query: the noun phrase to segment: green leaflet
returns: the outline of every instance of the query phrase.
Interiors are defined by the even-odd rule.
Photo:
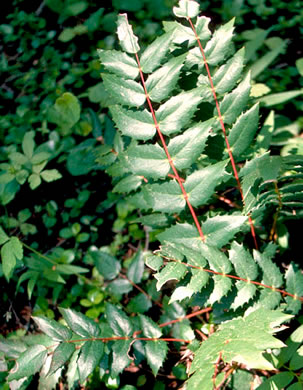
[[[228,136],[228,140],[232,149],[233,154],[235,158],[239,157],[242,153],[246,151],[251,144],[254,138],[256,132],[258,128],[259,108],[259,104],[257,104],[240,116],[235,124],[230,131]]]
[[[79,372],[80,382],[83,383],[87,377],[91,374],[98,364],[102,357],[104,349],[104,342],[97,340],[87,341],[81,347],[79,356],[77,362]]]
[[[20,355],[16,361],[15,369],[9,375],[7,379],[10,381],[16,380],[33,375],[40,370],[47,356],[47,350],[45,346],[41,345],[32,345],[24,352]]]
[[[251,368],[264,369],[272,369],[272,364],[264,358],[263,354],[267,348],[280,348],[284,346],[282,342],[271,335],[278,330],[278,326],[283,322],[288,320],[292,317],[279,311],[268,311],[263,309],[259,309],[242,318],[237,318],[231,321],[223,323],[215,333],[206,341],[202,343],[195,355],[191,368],[192,375],[187,383],[187,388],[194,390],[208,390],[210,381],[214,373],[214,362],[217,360],[220,353],[224,362],[230,362],[234,361],[247,365]],[[212,370],[210,368],[211,364]]]
[[[180,23],[176,22],[171,22],[163,21],[164,31],[173,33],[173,43],[177,44],[181,44],[188,41],[188,46],[190,47],[196,44],[196,38],[194,33],[190,27],[187,27]],[[204,16],[199,17],[199,15],[195,24],[195,28],[198,36],[201,41],[207,39],[212,35],[208,27],[211,19]]]
[[[234,54],[234,55],[228,62],[220,67],[216,72],[213,77],[213,81],[215,88],[217,94],[223,94],[230,91],[234,87],[238,80],[241,74],[244,65],[245,49],[243,48]]]
[[[257,287],[253,284],[248,284],[247,282],[237,281],[236,284],[237,291],[237,295],[231,306],[231,309],[235,310],[240,307],[241,307],[251,299],[254,297],[257,291]]]
[[[182,134],[171,139],[168,145],[168,150],[176,168],[181,169],[189,168],[193,164],[203,151],[213,123],[212,119],[200,123],[188,129]]]
[[[153,341],[146,341],[144,347],[147,361],[152,370],[154,375],[156,376],[160,367],[162,366],[168,350],[167,343],[163,341],[159,340]],[[143,332],[144,336],[150,338],[160,338],[162,334],[161,330],[156,323],[155,323],[149,318],[141,314],[139,318],[140,318],[141,327]]]
[[[155,274],[155,278],[157,279],[157,290],[159,291],[166,282],[170,280],[180,280],[184,276],[187,271],[187,267],[183,264],[176,262],[169,262],[159,273]]]
[[[112,349],[113,357],[113,361],[111,367],[111,377],[115,377],[121,373],[131,362],[132,361],[129,357],[129,351],[131,347],[131,345],[133,341],[131,340],[119,340],[114,342]]]
[[[199,5],[196,1],[190,0],[180,0],[179,3],[179,7],[173,7],[173,11],[176,16],[182,18],[193,18],[197,16],[198,15],[200,6]]]
[[[147,178],[166,178],[167,174],[169,173],[170,167],[168,160],[164,151],[158,144],[142,145],[131,144],[127,151],[126,160],[130,169],[133,173],[137,175],[141,175]]]
[[[156,130],[152,116],[147,110],[139,111],[133,111],[125,109],[117,105],[115,105],[110,107],[110,111],[117,126],[123,135],[129,136],[135,139],[142,140],[147,140],[151,138],[156,134]]]
[[[142,183],[143,179],[143,177],[142,176],[138,176],[130,175],[132,176],[128,176],[121,180],[114,186],[113,191],[113,192],[117,192],[120,194],[124,193],[125,194],[126,194],[139,188]]]
[[[212,305],[216,302],[220,301],[222,297],[223,297],[229,292],[233,285],[233,284],[230,278],[224,276],[218,275],[214,275],[213,279],[215,284],[214,289],[211,294],[208,300],[208,304]]]
[[[113,331],[116,336],[126,336],[130,335],[133,329],[132,325],[130,321],[124,312],[113,305],[107,302],[106,307],[106,317],[109,324]]]
[[[156,117],[160,127],[161,132],[166,135],[170,135],[174,133],[179,133],[185,125],[187,125],[192,117],[198,105],[208,93],[208,89],[205,85],[194,89],[188,92],[183,92],[171,98],[161,106],[156,112]]]
[[[77,333],[76,334],[85,338],[99,337],[101,331],[99,326],[91,319],[87,317],[81,313],[74,310],[70,309],[59,308],[60,313],[62,314],[66,322],[73,332]]]
[[[72,331],[63,325],[51,319],[44,317],[32,317],[42,331],[49,336],[54,340],[59,341],[63,341],[71,339],[72,335]]]
[[[63,342],[58,345],[54,352],[52,356],[51,364],[49,370],[48,375],[50,375],[54,373],[66,363],[71,357],[75,350],[75,344],[73,343],[67,343]]]
[[[283,278],[281,273],[279,269],[276,264],[272,262],[270,258],[263,254],[255,250],[254,251],[254,258],[260,267],[262,269],[263,273],[262,283],[274,287],[280,287],[283,283]]]
[[[142,251],[139,250],[136,254],[129,267],[127,273],[127,277],[132,281],[137,284],[141,282],[144,270],[144,260]]]
[[[213,195],[215,187],[221,183],[228,175],[225,170],[228,161],[226,160],[210,166],[203,169],[197,171],[188,176],[184,184],[184,187],[188,195],[189,200],[192,205],[196,207],[206,203],[210,198]]]
[[[173,37],[172,32],[169,32],[157,38],[152,42],[152,44],[147,47],[143,53],[140,59],[141,68],[144,73],[151,73],[160,66],[160,65],[165,58],[167,54]]]
[[[128,79],[124,79],[112,74],[101,73],[105,88],[110,95],[114,98],[117,103],[131,107],[139,107],[143,105],[146,99],[143,87],[135,81]]]
[[[17,237],[12,237],[7,241],[5,243],[5,235],[3,235],[3,239],[4,244],[1,248],[1,255],[2,267],[3,273],[8,282],[9,281],[12,275],[17,263],[17,260],[22,260],[23,256],[23,247],[21,243]]]
[[[148,94],[151,100],[159,103],[170,96],[171,93],[175,87],[178,80],[181,68],[186,57],[186,54],[173,58],[156,71],[149,76],[146,82],[146,86]]]
[[[129,53],[133,54],[137,53],[140,49],[139,45],[138,44],[138,38],[133,34],[132,27],[128,22],[127,14],[119,14],[117,20],[117,32],[120,43],[121,46],[123,50]]]
[[[205,54],[207,61],[209,65],[216,65],[223,61],[230,51],[231,42],[234,28],[234,18],[227,23],[216,30],[212,38],[206,45],[205,50]]]
[[[210,245],[215,245],[218,249],[225,245],[233,238],[235,234],[242,230],[247,221],[247,217],[238,215],[219,215],[212,218],[209,218],[204,222],[203,227],[205,234],[206,242]]]
[[[121,77],[133,79],[136,79],[139,74],[139,71],[137,63],[134,58],[131,57],[125,53],[122,53],[118,51],[112,50],[103,50],[99,49],[98,52],[101,63],[107,70]]]
[[[91,250],[90,254],[94,261],[96,267],[98,271],[105,279],[110,280],[114,279],[119,273],[121,269],[121,267],[120,263],[116,258],[105,252],[97,250]]]
[[[286,272],[285,279],[286,277],[286,291],[298,297],[303,296],[303,275],[295,264],[291,263],[288,268]],[[293,314],[297,314],[301,308],[302,304],[301,300],[290,298],[292,297],[286,297],[287,306],[287,310],[288,310]]]
[[[244,249],[243,245],[239,244],[235,241],[231,243],[231,248],[229,251],[229,258],[234,266],[237,275],[242,278],[250,280],[256,280],[258,273],[258,268],[255,262],[252,257],[248,251]]]
[[[143,191],[144,197],[149,207],[156,211],[171,213],[181,212],[184,208],[186,203],[178,183],[174,180],[161,184],[153,184],[144,186]]]
[[[220,103],[220,110],[223,117],[224,123],[228,124],[232,124],[236,120],[239,115],[244,109],[248,101],[251,88],[250,83],[250,73],[248,72],[243,81],[230,93],[224,96],[223,100]],[[214,109],[214,115],[218,115],[216,109]]]
[[[240,176],[242,180],[242,187],[245,201],[244,212],[247,213],[251,211],[255,206],[259,199],[259,188],[260,182],[265,181],[272,181],[276,180],[280,171],[281,167],[281,158],[278,156],[274,156],[270,157],[268,154],[264,154],[253,159],[247,162],[240,172]]]

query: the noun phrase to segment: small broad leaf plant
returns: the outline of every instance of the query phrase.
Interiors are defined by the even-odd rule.
[[[188,365],[188,379],[184,386],[189,390],[218,389],[228,385],[230,389],[254,388],[301,389],[303,379],[299,371],[302,367],[302,324],[285,343],[273,336],[283,322],[290,320],[301,309],[303,290],[303,276],[295,263],[290,263],[283,274],[273,260],[278,247],[269,240],[265,227],[269,212],[277,219],[282,207],[281,195],[277,184],[284,173],[302,170],[302,162],[271,155],[268,150],[270,144],[269,125],[258,131],[259,105],[250,103],[250,74],[244,71],[245,50],[233,51],[233,19],[213,33],[209,29],[209,18],[199,15],[199,3],[189,0],[181,0],[173,11],[179,21],[164,23],[164,33],[142,52],[125,13],[118,16],[117,31],[122,51],[98,50],[103,69],[102,78],[110,99],[110,112],[118,130],[112,148],[105,145],[100,160],[114,180],[114,192],[126,195],[127,201],[142,211],[139,221],[156,234],[162,246],[155,252],[138,253],[134,270],[128,276],[132,283],[142,283],[143,257],[148,268],[155,271],[156,287],[159,292],[168,281],[174,292],[159,304],[163,312],[161,325],[142,313],[130,318],[120,307],[107,303],[105,314],[97,323],[72,309],[60,309],[66,325],[43,317],[33,318],[43,333],[35,343],[25,338],[23,342],[0,341],[1,347],[9,358],[18,359],[8,377],[9,381],[25,381],[40,370],[40,387],[46,390],[46,383],[56,383],[67,363],[66,375],[69,389],[77,382],[84,383],[95,368],[99,366],[100,376],[108,375],[113,381],[130,364],[134,355],[146,360],[155,376],[164,363],[172,341],[186,346],[193,357],[192,365]],[[193,324],[189,319],[210,312],[214,328]],[[115,272],[117,260],[108,257],[106,261],[114,274],[110,280],[118,275],[120,268]],[[273,373],[264,376],[264,369]]]

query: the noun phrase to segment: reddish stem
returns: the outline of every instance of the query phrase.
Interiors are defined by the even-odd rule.
[[[173,320],[160,324],[159,327],[164,327],[172,324],[175,323],[183,321],[184,319],[188,319],[201,314],[212,311],[212,308],[210,307],[208,307],[189,314],[183,317]]]
[[[169,163],[176,179],[180,187],[185,200],[189,208],[194,221],[200,236],[203,241],[205,241],[205,237],[203,233],[195,212],[190,202],[189,203],[188,195],[183,185],[182,180],[179,175],[174,165],[169,152],[163,135],[161,131],[157,120],[155,114],[150,98],[148,94],[145,82],[138,55],[135,52],[135,55],[139,70],[142,84],[146,97],[147,102],[158,134],[162,144],[167,157]]]
[[[218,101],[210,71],[202,45],[198,36],[195,28],[190,18],[187,18],[192,29],[195,35],[200,51],[202,55],[205,67],[207,72],[211,87],[212,92],[216,106],[221,127],[224,135],[225,141],[235,178],[237,182],[238,189],[240,193],[243,205],[245,205],[245,200],[237,169],[228,139],[223,119],[220,109]],[[254,225],[252,219],[250,215],[248,215],[248,218],[252,235],[256,249],[258,249],[258,245],[255,232]]]
[[[183,264],[188,267],[196,269],[217,275],[218,275],[245,282],[260,286],[266,288],[267,288],[280,293],[284,296],[286,295],[291,297],[296,300],[301,300],[299,301],[303,302],[303,297],[300,297],[295,294],[292,294],[284,290],[280,289],[258,282],[250,280],[236,276],[215,271],[203,268],[199,266],[196,266],[171,258],[166,257],[162,256],[167,259],[178,263]]]

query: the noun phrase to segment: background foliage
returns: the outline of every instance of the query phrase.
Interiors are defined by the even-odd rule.
[[[13,365],[12,359],[5,360],[4,355],[15,360],[29,345],[39,362],[51,340],[39,334],[39,341],[31,339],[38,328],[29,316],[64,320],[71,327],[66,309],[70,308],[93,319],[113,316],[115,307],[123,308],[124,321],[134,313],[141,313],[140,323],[130,324],[136,329],[147,328],[148,317],[158,323],[165,323],[187,315],[189,307],[202,307],[203,296],[195,301],[168,304],[176,285],[167,283],[161,291],[156,290],[156,280],[144,264],[141,249],[158,249],[157,235],[174,220],[174,215],[142,216],[138,201],[130,201],[123,196],[123,183],[117,182],[114,170],[106,169],[114,178],[113,186],[105,170],[116,158],[112,148],[119,153],[122,147],[108,109],[111,99],[100,77],[101,67],[97,50],[119,49],[115,25],[118,12],[127,12],[143,49],[161,33],[163,20],[174,21],[172,11],[175,1],[138,1],[116,0],[109,6],[101,9],[97,1],[49,0],[41,3],[14,0],[0,26],[1,42],[0,194],[1,296],[1,326],[3,354],[0,361],[2,386],[8,390],[7,374]],[[272,185],[264,188],[260,202],[264,223],[257,231],[262,240],[275,242],[278,250],[275,263],[283,273],[300,272],[296,265],[289,267],[291,261],[298,263],[299,244],[295,234],[301,224],[302,210],[302,114],[303,60],[299,43],[303,16],[299,1],[200,1],[202,14],[211,18],[211,30],[236,16],[235,51],[246,45],[245,72],[251,70],[252,85],[251,98],[260,105],[262,127],[257,138],[259,153],[270,148],[271,155],[285,157],[287,177],[281,177],[277,183],[278,188],[283,187],[283,202],[275,194],[276,188]],[[100,381],[108,388],[134,389],[146,386],[147,381],[156,389],[181,387],[187,377],[186,368],[192,357],[183,344],[171,343],[169,357],[155,379],[159,367],[149,360],[147,365],[142,359],[143,342],[134,351],[136,358],[135,364],[111,377],[106,370],[108,363],[102,361],[98,370],[89,376],[86,386],[91,389],[100,387]],[[281,336],[292,352],[279,352],[273,366],[284,369],[267,379],[258,372],[254,378],[264,382],[259,388],[270,388],[270,381],[280,388],[296,389],[294,380],[302,366],[300,313],[296,310],[296,318],[291,324],[288,333]],[[163,335],[187,339],[194,329],[207,336],[226,318],[221,314],[232,302],[224,301],[214,306],[212,313],[163,328]],[[70,388],[79,386],[73,362],[67,371],[41,376],[39,381],[29,370],[25,380],[13,376],[15,388],[25,388],[31,383],[42,389],[53,388],[59,380]],[[213,200],[209,208],[209,214],[236,208],[237,196],[234,191],[223,195],[231,203],[226,205],[219,199]],[[251,379],[251,373],[239,371],[228,385],[232,389],[244,388]],[[216,159],[218,138],[214,137],[207,146],[210,158]],[[160,337],[161,333],[155,324],[150,324],[150,333],[145,337]],[[110,337],[113,331],[104,325],[103,337]],[[173,248],[162,248],[166,257]],[[224,334],[224,323],[217,337]],[[269,246],[268,255],[273,253],[273,247]],[[139,184],[133,179],[131,185],[135,187]],[[273,197],[279,201],[267,204]],[[77,334],[83,337],[83,333],[71,328]],[[3,338],[14,342],[7,345]],[[167,352],[163,346],[163,361]],[[86,376],[80,373],[81,383]],[[66,350],[66,356],[74,351]]]

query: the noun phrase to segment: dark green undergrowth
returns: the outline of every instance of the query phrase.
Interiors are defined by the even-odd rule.
[[[297,1],[154,1],[116,0],[103,8],[94,0],[49,0],[42,2],[14,0],[0,26],[1,43],[0,110],[0,267],[1,287],[0,386],[4,389],[89,389],[110,388],[129,390],[144,388],[230,389],[282,389],[297,390],[302,388],[303,347],[302,312],[303,281],[298,234],[302,221],[303,155],[302,130],[302,90],[303,61],[298,40],[302,32],[302,13]]]

